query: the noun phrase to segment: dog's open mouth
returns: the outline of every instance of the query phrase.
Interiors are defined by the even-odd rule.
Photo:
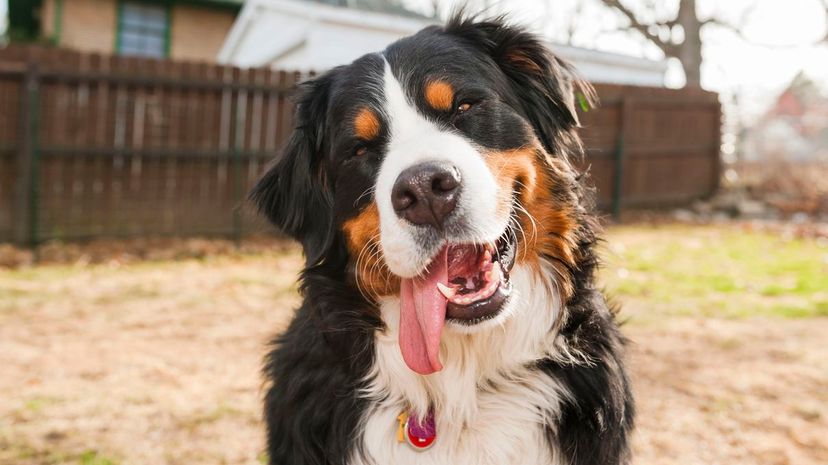
[[[494,318],[503,310],[511,292],[509,274],[515,261],[516,241],[512,228],[507,228],[506,232],[493,244],[446,244],[432,259],[426,270],[416,277],[401,279],[400,292],[400,326],[399,341],[403,358],[411,369],[422,374],[429,374],[442,369],[439,357],[440,337],[447,318],[451,322],[469,326]]]
[[[447,300],[446,318],[454,322],[469,325],[476,324],[496,316],[502,309],[511,292],[509,273],[514,263],[514,243],[509,229],[496,244],[472,245],[449,245],[447,250],[448,280],[447,286],[441,283],[437,285],[439,291]]]

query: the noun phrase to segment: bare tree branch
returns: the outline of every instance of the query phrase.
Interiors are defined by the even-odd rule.
[[[669,27],[671,28],[679,23],[676,19],[672,19],[674,20],[668,20],[664,21],[654,22],[653,25],[663,27]]]
[[[653,33],[650,29],[651,25],[645,24],[639,21],[634,12],[628,8],[618,0],[601,0],[604,5],[614,9],[626,17],[630,23],[629,28],[634,29],[662,50],[667,55],[675,55],[675,48],[674,44],[662,40],[658,35]],[[673,23],[676,21],[670,21]]]
[[[810,46],[816,46],[822,43],[828,43],[828,29],[826,32],[826,36],[812,43],[799,43],[777,44],[762,42],[756,40],[746,35],[742,27],[730,23],[716,18],[709,18],[701,22],[702,26],[711,25],[722,28],[736,35],[742,40],[752,45],[773,49],[785,49],[798,48]]]
[[[820,42],[824,44],[828,44],[828,0],[823,0],[824,11],[825,17],[825,23],[826,31],[824,36],[821,40]]]
[[[747,41],[742,27],[727,22],[715,17],[711,17],[700,22],[701,26],[712,25],[718,26],[728,30],[738,35]]]
[[[583,15],[584,3],[578,3],[575,10],[572,14],[567,29],[567,45],[574,45],[573,39],[575,34],[580,26],[580,19]]]
[[[828,0],[821,0],[817,2],[825,7],[826,31],[824,37],[812,43],[784,44],[760,43],[745,34],[749,18],[757,7],[757,2],[752,3],[742,12],[740,20],[736,22],[726,20],[721,12],[703,20],[698,17],[696,6],[698,0],[678,0],[678,13],[671,19],[660,19],[644,21],[636,15],[636,11],[649,11],[648,18],[661,16],[654,1],[643,1],[645,10],[633,10],[620,0],[599,0],[604,6],[617,12],[625,18],[629,24],[621,26],[622,30],[635,31],[648,41],[662,50],[666,57],[679,59],[684,70],[688,86],[700,86],[701,74],[703,41],[702,30],[708,26],[730,31],[744,41],[753,45],[771,48],[792,48],[828,44]],[[683,34],[676,30],[674,26],[681,26]]]

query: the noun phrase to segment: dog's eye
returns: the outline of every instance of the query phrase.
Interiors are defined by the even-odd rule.
[[[472,102],[462,102],[457,106],[456,111],[457,114],[463,114],[470,110],[472,106]]]
[[[363,146],[357,146],[354,150],[353,155],[356,157],[360,157],[366,154],[368,150],[367,147]]]

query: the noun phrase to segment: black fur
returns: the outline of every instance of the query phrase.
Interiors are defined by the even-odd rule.
[[[621,357],[623,340],[603,297],[597,291],[581,290],[568,304],[568,321],[559,334],[568,342],[570,349],[583,355],[590,362],[577,364],[546,360],[539,364],[539,368],[545,371],[569,389],[573,397],[565,401],[559,422],[555,425],[550,425],[549,433],[561,446],[571,465],[624,464],[630,461],[629,435],[633,427],[634,408],[633,399]]]
[[[521,113],[533,126],[537,135],[549,153],[565,156],[573,149],[580,150],[580,141],[569,131],[579,124],[575,95],[576,91],[590,104],[594,96],[591,86],[577,78],[571,66],[554,56],[536,36],[520,28],[504,26],[504,17],[482,22],[458,16],[447,23],[446,31],[461,38],[493,58],[505,75],[509,78],[511,86],[519,97]]]
[[[268,453],[271,464],[312,465],[345,464],[355,445],[353,432],[357,430],[366,402],[356,394],[373,360],[373,334],[383,326],[374,309],[349,282],[347,270],[348,258],[341,234],[335,231],[332,193],[324,169],[325,136],[329,93],[336,71],[303,85],[297,100],[296,125],[280,159],[265,174],[250,193],[250,198],[272,222],[303,245],[307,263],[300,280],[304,301],[287,330],[272,342],[273,348],[266,360],[264,374],[270,384],[265,395],[264,415],[267,425]]]
[[[303,246],[310,263],[317,263],[330,246],[333,236],[333,201],[330,189],[326,185],[323,177],[321,153],[324,149],[324,135],[327,128],[325,123],[332,73],[301,85],[297,100],[296,125],[283,151],[283,156],[261,177],[248,196],[269,219],[285,233],[297,239]]]
[[[303,245],[307,261],[300,280],[304,300],[287,332],[275,339],[263,372],[268,382],[264,413],[268,430],[268,453],[272,465],[345,465],[359,446],[359,425],[368,404],[358,393],[373,362],[375,332],[383,327],[375,303],[362,296],[354,283],[352,262],[341,227],[343,222],[361,212],[375,178],[389,134],[384,132],[367,146],[368,156],[352,157],[356,145],[362,144],[342,122],[359,104],[374,103],[383,98],[372,93],[372,83],[382,75],[383,59],[378,55],[369,55],[348,66],[337,68],[300,87],[295,128],[280,159],[267,171],[249,197],[274,224]],[[582,152],[574,130],[578,123],[573,91],[591,97],[590,89],[575,78],[570,68],[548,52],[539,40],[519,28],[507,26],[502,20],[480,21],[457,17],[443,27],[431,27],[389,46],[382,56],[396,72],[405,73],[411,86],[418,86],[435,69],[463,80],[456,99],[478,101],[473,118],[459,119],[429,109],[418,94],[418,108],[448,129],[458,131],[486,148],[505,149],[525,145],[534,134],[551,154],[565,160]],[[565,402],[558,423],[548,425],[549,441],[563,452],[571,465],[621,465],[629,463],[629,434],[633,425],[634,406],[622,359],[623,341],[611,312],[594,285],[596,229],[589,191],[575,181],[556,187],[556,196],[575,198],[578,228],[577,266],[566,265],[574,288],[560,336],[589,362],[539,361],[536,366],[568,387],[573,396]],[[523,121],[529,121],[533,134],[513,130]]]
[[[356,394],[373,360],[373,339],[375,330],[381,327],[381,322],[370,313],[360,311],[366,304],[358,292],[343,283],[342,277],[336,278],[334,273],[329,277],[325,271],[319,270],[304,276],[305,300],[287,331],[274,341],[274,350],[268,355],[264,373],[271,384],[265,396],[265,417],[268,430],[268,451],[271,464],[312,465],[345,465],[358,443],[356,433],[367,402]]]

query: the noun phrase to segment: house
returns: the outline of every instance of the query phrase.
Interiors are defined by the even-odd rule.
[[[820,161],[828,162],[828,88],[800,72],[777,98],[764,115],[746,132],[743,148],[743,156],[746,161],[762,161],[778,159],[800,162]]]
[[[247,0],[218,55],[219,62],[245,67],[271,66],[275,68],[305,71],[326,69],[349,62],[367,53],[380,50],[398,38],[411,34],[430,24],[435,24],[435,20],[407,11],[394,1],[368,0]],[[665,61],[657,61],[550,43],[556,53],[574,63],[585,78],[593,82],[663,87],[667,65]]]
[[[245,67],[271,66],[275,68],[305,71],[327,69],[353,60],[367,53],[381,49],[398,38],[415,32],[434,21],[404,10],[395,3],[378,1],[354,0],[331,0],[319,2],[303,0],[265,1],[257,0],[248,0],[219,54],[219,62]]]
[[[9,36],[12,41],[23,42],[30,41],[50,44],[79,51],[150,57],[214,62],[223,42],[243,4],[244,0],[14,0],[9,3]]]

